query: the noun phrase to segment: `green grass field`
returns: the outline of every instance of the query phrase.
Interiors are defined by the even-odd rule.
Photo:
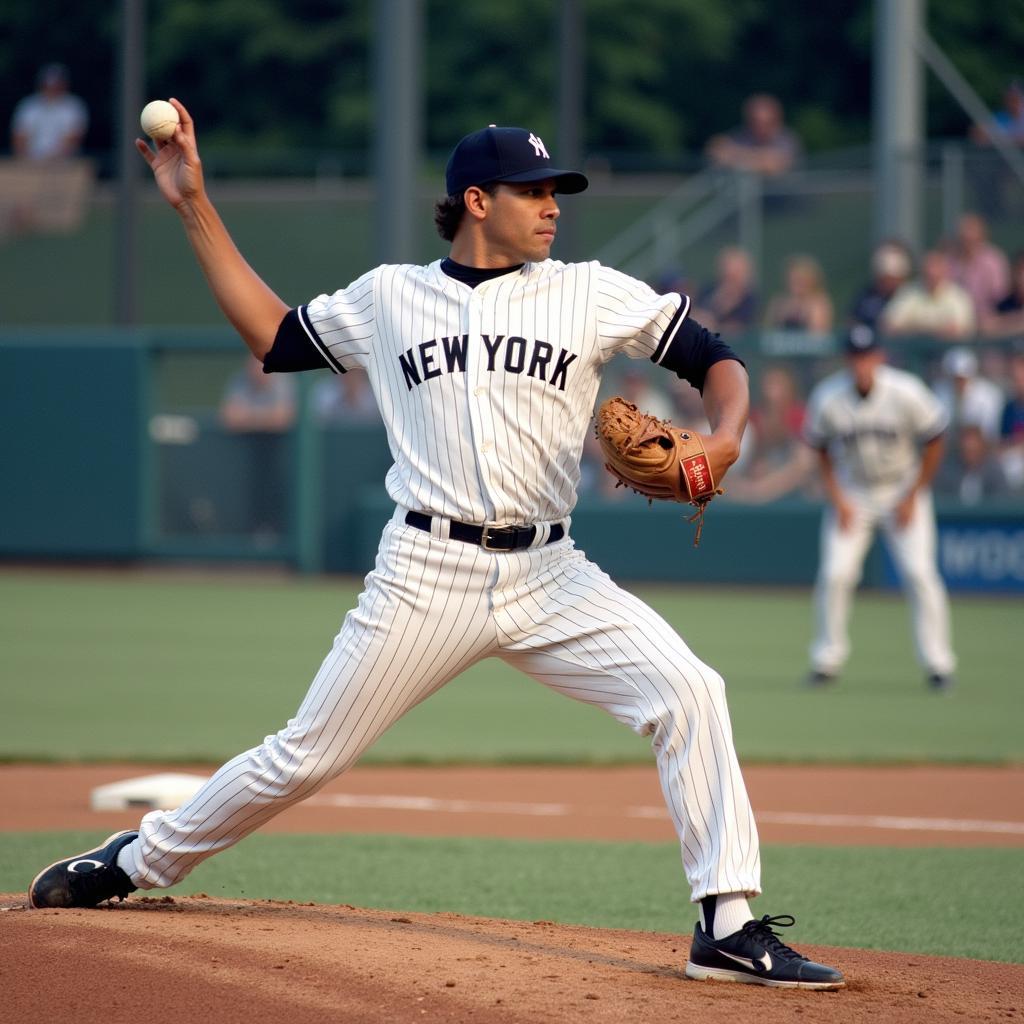
[[[0,719],[0,757],[7,759],[78,759],[223,760],[279,728],[296,708],[358,590],[352,580],[8,571],[0,572],[0,663],[5,712]],[[645,587],[635,589],[674,624],[696,652],[725,675],[738,750],[745,760],[1019,762],[1024,759],[1017,635],[1022,617],[1019,601],[971,599],[954,602],[956,644],[961,658],[960,686],[949,698],[926,693],[911,651],[906,607],[898,596],[860,595],[853,617],[854,654],[841,685],[832,691],[808,693],[800,688],[810,625],[809,596],[806,592]],[[648,744],[599,711],[568,701],[492,659],[475,667],[397,723],[367,755],[377,761],[624,761],[649,759]]]
[[[138,573],[0,570],[0,677],[3,681],[0,759],[219,761],[262,739],[292,714],[357,591],[355,581],[238,574]],[[815,694],[800,690],[809,625],[809,595],[803,592],[661,587],[637,588],[727,680],[738,749],[743,760],[1021,762],[1024,751],[1019,706],[1019,601],[971,599],[953,602],[961,685],[949,698],[926,693],[910,652],[906,610],[898,597],[861,594],[854,617],[855,654],[838,690]],[[255,836],[202,866],[173,892],[350,903],[370,907],[464,913],[687,933],[693,924],[675,844],[584,843],[359,836]],[[908,849],[767,846],[763,852],[766,896],[753,905],[756,913],[794,913],[800,923],[791,940],[1011,961],[1024,960],[1017,933],[1024,910],[1024,856],[1012,849]],[[492,660],[478,666],[396,724],[367,757],[379,761],[647,761],[647,743],[595,710],[565,700]],[[85,848],[103,835],[72,833],[29,835],[0,832],[0,891],[19,891],[48,860]],[[964,879],[991,879],[992,885],[964,885]]]

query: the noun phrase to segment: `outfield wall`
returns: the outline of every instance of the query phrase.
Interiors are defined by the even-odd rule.
[[[24,331],[0,333],[0,475],[4,494],[0,509],[0,557],[9,559],[274,561],[308,571],[365,573],[371,567],[380,529],[392,510],[382,484],[392,459],[380,424],[318,426],[313,420],[307,393],[316,375],[297,375],[300,414],[291,432],[272,436],[232,435],[221,426],[215,409],[226,375],[238,369],[238,339],[228,330]],[[624,579],[808,585],[816,570],[820,505],[797,498],[754,507],[720,499],[708,515],[700,548],[693,548],[694,526],[686,522],[687,510],[673,503],[648,504],[630,493],[613,500],[585,492],[574,516],[572,532],[578,544],[613,575]],[[1024,509],[1019,502],[980,508],[939,505],[941,567],[952,588],[962,591],[1024,591]],[[866,565],[865,582],[875,586],[895,586],[895,570],[877,546]],[[747,344],[751,368],[777,357],[778,337],[763,336],[759,344],[773,347],[769,356]],[[815,351],[803,370],[816,374],[825,352]]]

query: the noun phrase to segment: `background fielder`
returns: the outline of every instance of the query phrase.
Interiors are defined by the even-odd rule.
[[[746,372],[729,348],[687,317],[689,300],[678,294],[656,295],[647,285],[595,263],[564,264],[548,259],[559,213],[554,193],[583,191],[584,175],[555,168],[541,139],[522,129],[492,127],[465,137],[452,153],[436,221],[452,255],[427,266],[380,266],[346,288],[290,310],[243,261],[204,192],[192,121],[178,103],[181,126],[155,153],[139,144],[166,197],[176,208],[221,308],[268,372],[320,368],[366,371],[380,407],[395,461],[386,484],[397,505],[356,608],[348,614],[298,712],[279,732],[228,762],[182,808],[146,814],[138,831],[115,835],[103,847],[44,868],[29,888],[32,906],[77,906],[178,882],[202,860],[232,844],[342,772],[396,719],[482,657],[497,656],[563,694],[600,707],[652,741],[665,800],[678,833],[686,875],[700,909],[687,974],[791,987],[834,988],[844,984],[839,971],[809,961],[780,942],[771,926],[793,924],[791,917],[753,919],[745,898],[760,891],[759,847],[754,820],[736,757],[721,676],[699,659],[659,615],[614,583],[575,547],[568,534],[583,445],[604,365],[619,352],[673,369],[701,391],[712,431],[705,444],[716,480],[736,460],[749,404]]]
[[[818,453],[829,506],[822,520],[820,564],[814,593],[816,634],[811,646],[809,684],[819,686],[833,682],[849,656],[848,621],[852,594],[861,576],[864,560],[875,531],[882,531],[910,600],[916,653],[932,689],[945,690],[952,686],[956,660],[951,645],[948,597],[936,564],[936,525],[930,485],[941,463],[947,417],[940,402],[921,380],[907,372],[885,365],[885,356],[872,329],[860,324],[851,329],[845,341],[848,367],[817,384],[809,399],[805,438]]]

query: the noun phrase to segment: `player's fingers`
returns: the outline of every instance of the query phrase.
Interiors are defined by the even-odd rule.
[[[190,134],[194,134],[194,124],[192,118],[183,104],[174,97],[170,97],[169,101],[175,108],[178,112],[180,121],[180,128]]]
[[[147,143],[140,138],[135,138],[135,147],[151,167],[156,155]]]

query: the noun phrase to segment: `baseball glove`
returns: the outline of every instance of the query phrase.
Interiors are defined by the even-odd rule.
[[[700,543],[705,507],[716,496],[724,492],[716,486],[700,433],[682,428],[643,412],[634,404],[617,396],[604,401],[597,412],[596,429],[607,469],[618,481],[616,486],[626,486],[649,499],[673,500],[693,505],[697,509],[688,521],[697,523],[694,546]]]

